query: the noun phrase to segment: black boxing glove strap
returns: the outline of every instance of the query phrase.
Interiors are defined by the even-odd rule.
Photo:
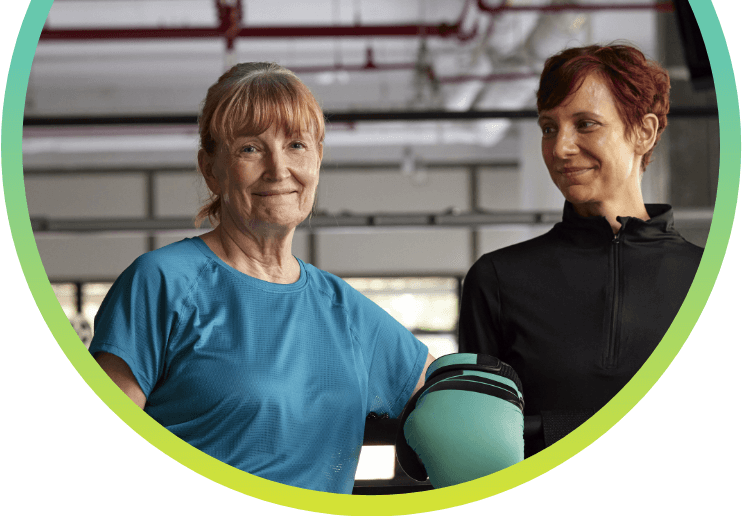
[[[477,377],[477,380],[473,380],[462,378],[440,382],[426,390],[424,394],[447,390],[459,390],[479,393],[498,398],[511,403],[517,407],[521,412],[524,410],[522,400],[517,396],[508,391],[502,389],[507,386],[495,381],[485,381],[484,383],[480,381],[485,379]]]
[[[426,382],[426,385],[442,374],[452,371],[476,371],[499,375],[513,382],[521,394],[523,393],[522,385],[517,374],[509,365],[497,359],[493,359],[500,363],[498,365],[486,364],[453,364],[441,367],[432,373]]]
[[[493,356],[482,354],[477,354],[477,365],[494,365],[502,369],[497,373],[509,379],[515,383],[520,393],[523,394],[522,384],[519,377],[513,368],[508,364]],[[496,361],[496,364],[492,363]]]
[[[498,382],[497,380],[475,375],[466,376],[467,371],[479,371],[497,375],[503,377],[503,376],[475,365],[473,366],[467,366],[466,369],[458,368],[458,369],[452,366],[448,366],[437,371],[432,375],[426,385],[429,383],[434,383],[454,377],[459,376],[461,380],[474,380],[488,383],[496,381],[497,385],[511,393],[515,397],[520,399],[522,396],[516,389],[506,383]],[[434,379],[434,382],[429,381]]]

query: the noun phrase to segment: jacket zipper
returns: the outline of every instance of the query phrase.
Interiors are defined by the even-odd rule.
[[[619,321],[620,298],[621,294],[620,289],[620,249],[621,239],[620,241],[621,230],[613,236],[612,245],[613,269],[613,293],[612,300],[610,332],[608,339],[608,345],[604,365],[608,369],[615,367],[617,363],[618,349],[618,335],[620,320]]]

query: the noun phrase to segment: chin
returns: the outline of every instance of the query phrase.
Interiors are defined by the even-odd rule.
[[[561,189],[561,191],[566,200],[575,205],[595,202],[595,199],[592,190],[582,185],[571,185]]]

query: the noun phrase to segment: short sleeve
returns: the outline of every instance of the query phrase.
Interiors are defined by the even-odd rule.
[[[168,298],[168,290],[164,274],[156,262],[145,254],[136,260],[115,282],[106,296],[95,318],[94,335],[89,352],[94,355],[101,352],[111,353],[124,360],[130,368],[145,396],[149,397],[163,371],[167,341],[176,319],[171,302]]]
[[[355,291],[359,306],[359,312],[354,318],[354,329],[364,351],[368,376],[367,413],[387,414],[392,418],[398,417],[412,394],[423,371],[428,353],[428,348],[408,330],[377,305]]]
[[[463,286],[459,322],[459,352],[487,354],[498,357],[503,351],[500,324],[500,304],[498,280],[496,270],[491,260],[485,255],[474,264],[466,275]]]

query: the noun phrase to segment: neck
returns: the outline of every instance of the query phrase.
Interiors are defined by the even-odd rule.
[[[298,281],[300,274],[299,264],[292,254],[291,247],[294,229],[283,232],[277,232],[241,231],[224,219],[213,231],[201,236],[204,241],[219,258],[238,271],[258,279],[274,283],[288,284]]]

